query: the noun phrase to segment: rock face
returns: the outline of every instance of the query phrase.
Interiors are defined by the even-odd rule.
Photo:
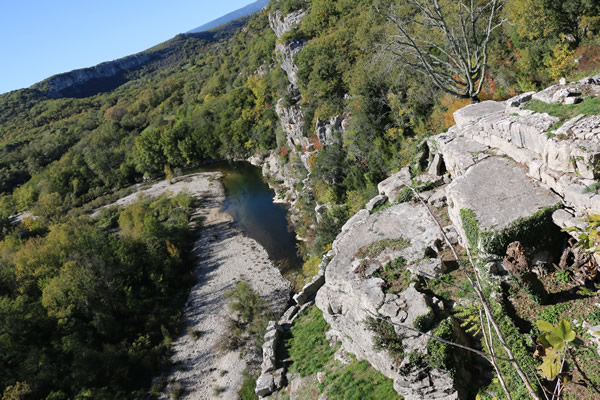
[[[286,73],[291,84],[297,88],[297,72],[298,68],[295,62],[295,58],[306,44],[306,40],[291,40],[283,43],[277,43],[276,48],[276,52],[281,63],[281,67]],[[298,26],[306,14],[305,10],[298,10],[287,15],[284,17],[279,9],[273,14],[269,14],[269,23],[271,28],[275,33],[278,39]]]
[[[315,128],[315,132],[319,141],[323,145],[329,145],[340,142],[342,133],[343,133],[348,125],[348,122],[350,118],[350,114],[344,113],[346,114],[335,116],[328,121],[317,120]]]
[[[286,33],[290,31],[300,24],[303,18],[307,13],[303,10],[298,10],[287,15],[283,16],[280,10],[276,10],[274,14],[269,14],[269,23],[271,28],[279,39]]]
[[[159,53],[142,53],[130,56],[114,61],[102,63],[90,68],[80,69],[54,76],[33,86],[36,88],[47,87],[46,95],[55,98],[67,97],[71,96],[80,97],[86,93],[80,93],[79,88],[85,84],[94,86],[95,82],[97,87],[101,84],[107,85],[112,88],[126,82],[124,74],[128,72],[136,69],[157,57]]]
[[[328,335],[341,341],[344,350],[370,362],[374,367],[393,380],[395,390],[407,399],[456,399],[458,395],[451,378],[444,371],[423,369],[407,372],[385,352],[373,350],[373,332],[366,328],[365,322],[369,316],[378,315],[394,323],[410,327],[417,325],[425,329],[433,316],[434,300],[411,286],[398,294],[386,293],[385,282],[377,273],[385,263],[401,256],[411,265],[421,262],[429,250],[435,252],[441,242],[441,233],[422,205],[411,203],[404,203],[390,207],[371,216],[367,210],[362,210],[347,222],[333,244],[333,257],[325,272],[326,283],[317,293],[316,304],[322,311],[332,330]],[[397,333],[405,336],[402,342],[407,355],[410,351],[424,352],[428,339],[413,332],[396,327]],[[391,246],[376,251],[377,244],[384,240],[402,241],[403,237],[404,246]]]
[[[297,76],[298,68],[295,62],[296,57],[306,44],[306,40],[292,40],[284,43],[278,43],[276,46],[276,52],[278,55],[281,67],[287,74],[289,82],[297,88],[298,78]]]
[[[269,178],[269,184],[276,192],[275,202],[288,203],[293,205],[297,200],[299,195],[296,190],[295,186],[299,181],[298,175],[290,163],[284,164],[278,154],[272,151],[264,160],[256,161],[255,165],[262,166],[262,175]],[[280,196],[279,191],[276,187],[283,187],[286,189],[284,197]],[[274,187],[271,182],[275,183]]]
[[[308,146],[309,142],[304,132],[304,114],[299,106],[291,105],[286,107],[284,99],[280,99],[276,105],[276,112],[280,120],[281,125],[287,139],[287,143],[290,148],[294,149],[296,145],[303,146]]]
[[[303,178],[297,175],[303,173],[302,168],[308,170],[308,157],[296,152],[296,146],[309,147],[309,141],[304,131],[305,126],[304,115],[298,103],[300,98],[297,83],[297,67],[295,63],[295,58],[305,45],[304,41],[292,40],[276,44],[276,53],[279,58],[281,67],[286,73],[290,83],[287,95],[277,102],[276,109],[281,125],[286,137],[286,141],[290,151],[301,163],[292,167],[288,164],[284,165],[274,151],[266,158],[263,164],[263,175],[271,178],[286,189],[286,199],[276,199],[293,205],[299,196],[296,186]],[[298,10],[285,16],[278,10],[269,15],[269,24],[279,39],[288,32],[296,28],[306,14],[304,10]]]

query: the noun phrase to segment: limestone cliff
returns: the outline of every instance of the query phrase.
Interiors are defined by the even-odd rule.
[[[263,174],[269,183],[277,193],[276,201],[284,202],[292,205],[292,221],[297,217],[293,206],[300,196],[297,185],[303,183],[303,190],[310,190],[307,183],[306,176],[308,172],[307,156],[296,150],[297,145],[305,150],[310,144],[305,132],[305,123],[304,114],[299,104],[300,96],[298,91],[295,58],[305,45],[305,41],[278,41],[276,48],[276,53],[280,63],[280,67],[286,72],[289,83],[287,94],[277,102],[276,111],[283,131],[285,135],[288,155],[282,157],[277,149],[265,157],[252,157],[249,161],[255,165],[262,167]],[[296,28],[306,14],[302,9],[284,16],[277,10],[269,16],[270,26],[280,40],[288,32]]]
[[[419,284],[401,284],[397,274],[390,282],[389,272],[400,265],[398,271],[409,271],[411,278],[423,282],[435,279],[448,268],[441,231],[423,205],[407,198],[407,186],[420,187],[422,197],[434,213],[449,215],[443,230],[453,244],[471,248],[482,261],[488,261],[485,271],[490,282],[507,279],[502,263],[508,243],[519,240],[527,247],[532,260],[550,261],[548,249],[564,246],[565,234],[560,231],[562,227],[576,225],[582,216],[600,212],[600,194],[588,189],[600,176],[600,115],[581,115],[565,121],[547,114],[532,111],[526,106],[532,98],[549,103],[577,104],[582,93],[597,97],[600,93],[600,76],[569,84],[556,85],[539,93],[527,93],[503,102],[488,101],[468,106],[454,113],[456,124],[446,132],[429,138],[424,145],[425,172],[413,178],[407,167],[379,184],[380,194],[346,223],[333,245],[332,259],[325,269],[325,284],[316,295],[316,303],[331,327],[330,337],[340,341],[344,350],[370,362],[377,369],[393,380],[396,391],[407,399],[464,398],[462,383],[469,380],[466,370],[457,365],[460,374],[451,377],[445,370],[420,366],[409,360],[409,353],[427,355],[429,338],[410,330],[418,325],[420,331],[435,334],[433,326],[452,312]],[[401,339],[404,352],[400,359],[373,347],[377,335],[365,323],[374,316],[390,322]],[[489,374],[490,366],[480,360],[469,367],[480,371],[473,376]],[[454,326],[455,340],[463,337],[461,331]],[[375,213],[386,201],[392,203],[389,207]]]
[[[141,67],[158,56],[157,54],[149,53],[140,53],[140,54],[127,57],[117,60],[109,62],[105,62],[89,68],[80,69],[54,76],[38,84],[34,85],[34,88],[47,89],[46,94],[50,97],[54,98],[69,97],[83,97],[94,92],[96,87],[102,87],[102,91],[110,90],[119,86],[127,81],[126,74]]]

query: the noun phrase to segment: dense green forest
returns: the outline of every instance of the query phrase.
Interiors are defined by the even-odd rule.
[[[63,399],[108,399],[142,397],[150,385],[152,377],[168,364],[168,350],[171,339],[178,334],[182,308],[187,296],[186,288],[192,282],[187,255],[190,247],[188,223],[192,202],[190,197],[180,195],[170,199],[164,197],[153,200],[142,200],[122,210],[114,208],[105,210],[99,218],[75,217],[53,222],[46,220],[29,221],[9,233],[0,243],[0,349],[0,383],[6,399],[34,398]]]
[[[113,210],[94,220],[84,214],[134,183],[211,160],[244,158],[273,151],[284,161],[297,165],[302,148],[289,149],[275,110],[277,100],[296,101],[306,115],[305,135],[315,143],[315,123],[345,112],[352,116],[340,143],[319,147],[309,158],[311,191],[304,193],[298,207],[303,217],[295,228],[307,240],[302,251],[310,265],[329,247],[343,223],[376,193],[376,183],[407,164],[418,170],[415,159],[420,141],[453,125],[452,112],[470,102],[442,93],[429,80],[391,61],[382,49],[391,28],[377,9],[386,8],[392,0],[273,0],[266,10],[248,19],[244,27],[232,26],[210,37],[179,36],[167,45],[170,55],[159,68],[142,69],[116,89],[81,98],[50,98],[42,85],[0,95],[0,391],[7,399],[28,398],[140,398],[149,390],[151,378],[164,363],[170,339],[177,331],[183,296],[187,293],[179,280],[188,273],[185,262],[189,252],[188,221],[192,200],[182,197],[141,202],[122,211]],[[600,3],[593,0],[509,0],[500,15],[508,20],[492,37],[482,99],[503,99],[548,85],[565,76],[574,80],[600,71]],[[300,25],[281,40],[307,40],[297,58],[300,98],[289,99],[287,75],[276,64],[275,49],[278,40],[269,26],[268,14],[278,8],[286,13],[302,8],[308,12]],[[39,218],[13,224],[10,217],[27,210]],[[314,210],[316,203],[331,205],[319,223]]]

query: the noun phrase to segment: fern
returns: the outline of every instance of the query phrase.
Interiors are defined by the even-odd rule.
[[[466,332],[476,336],[481,333],[480,307],[476,305],[471,304],[466,306],[456,306],[457,313],[454,315],[463,321],[460,326],[465,329]]]

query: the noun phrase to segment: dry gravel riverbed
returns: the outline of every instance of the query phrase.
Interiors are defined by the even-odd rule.
[[[245,236],[232,226],[232,217],[221,211],[225,196],[220,180],[221,172],[194,174],[179,178],[172,184],[161,181],[144,190],[121,199],[114,204],[123,206],[135,201],[142,192],[146,196],[157,196],[167,192],[173,193],[186,192],[202,200],[193,219],[199,226],[197,239],[194,246],[196,284],[192,288],[184,312],[184,327],[180,337],[174,341],[172,359],[175,365],[168,377],[169,384],[160,398],[167,399],[170,391],[178,384],[184,389],[181,399],[235,399],[243,380],[243,373],[247,366],[247,361],[241,358],[237,351],[224,354],[217,349],[217,343],[226,331],[226,323],[229,313],[224,293],[234,287],[237,281],[244,280],[266,299],[276,314],[283,312],[290,297],[291,286],[282,276],[279,270],[271,261],[266,251],[254,240]],[[199,338],[191,337],[190,332],[198,332]]]

